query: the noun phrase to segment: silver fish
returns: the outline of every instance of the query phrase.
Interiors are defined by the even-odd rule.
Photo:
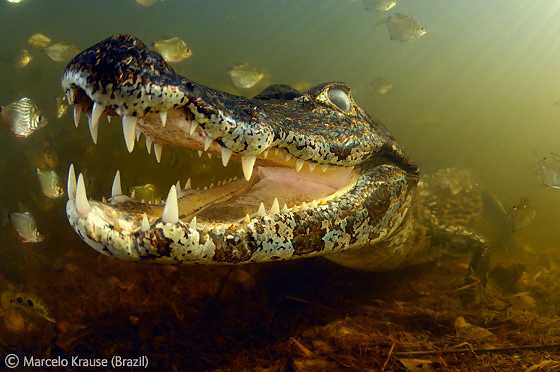
[[[65,96],[58,96],[60,97],[56,97],[56,115],[59,120],[67,111],[69,107],[67,103],[66,98]]]
[[[427,34],[427,30],[417,21],[413,18],[409,16],[397,13],[395,17],[390,17],[385,20],[390,36],[390,39],[403,42],[408,42],[422,37]]]
[[[40,234],[37,228],[36,222],[34,218],[30,213],[31,212],[25,211],[27,212],[15,212],[10,214],[9,217],[11,221],[13,226],[18,234],[21,240],[25,243],[36,243],[40,242],[44,240],[44,236]]]
[[[371,81],[367,84],[366,89],[369,95],[374,95],[378,94],[382,95],[387,93],[392,87],[392,83],[386,79],[382,77],[376,77]]]
[[[26,137],[30,135],[35,131],[42,128],[47,125],[48,121],[41,113],[36,105],[26,96],[11,104],[6,106],[0,106],[0,114],[3,124],[9,127],[12,132],[18,137]]]
[[[255,67],[246,62],[235,66],[228,72],[235,87],[240,88],[247,89],[252,87],[258,83],[265,75]]]
[[[521,198],[519,205],[513,207],[509,213],[513,226],[513,231],[516,231],[526,227],[532,222],[535,217],[536,213],[536,209],[533,203],[527,198]]]
[[[67,62],[71,60],[74,56],[80,52],[78,48],[73,45],[69,45],[60,43],[56,43],[43,49],[51,60],[58,62]]]
[[[551,152],[551,156],[547,158],[546,157],[539,161],[539,165],[541,168],[543,184],[550,187],[560,189],[560,155]]]
[[[36,167],[36,172],[38,176],[41,186],[42,191],[45,196],[49,198],[58,198],[63,196],[64,194],[63,188],[59,185],[59,178],[57,174],[54,170],[42,170]]]
[[[17,293],[6,291],[1,294],[1,300],[2,307],[6,310],[11,307],[22,309],[28,313],[40,316],[50,322],[56,323],[56,319],[52,316],[50,311],[44,301],[36,295],[28,293]]]
[[[397,4],[396,0],[363,0],[363,4],[364,4],[366,10],[381,11],[387,11],[391,9],[397,5]]]

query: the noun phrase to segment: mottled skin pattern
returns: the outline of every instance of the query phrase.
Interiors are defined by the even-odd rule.
[[[159,54],[149,50],[140,40],[128,35],[116,35],[88,48],[73,59],[64,70],[62,85],[68,95],[90,115],[93,102],[105,106],[104,115],[132,116],[138,118],[138,129],[156,143],[202,149],[200,142],[193,141],[184,125],[169,120],[164,128],[148,120],[149,115],[169,110],[177,110],[188,119],[196,119],[202,129],[200,136],[212,138],[215,142],[209,151],[217,154],[222,147],[233,151],[232,159],[255,155],[257,165],[287,168],[287,163],[267,157],[268,152],[278,151],[294,160],[300,159],[314,167],[328,164],[335,171],[347,171],[351,178],[341,189],[312,205],[304,203],[267,215],[252,214],[249,219],[222,223],[204,220],[194,226],[183,218],[176,223],[165,223],[159,215],[148,214],[149,230],[140,229],[147,205],[129,200],[106,203],[90,200],[91,210],[87,215],[80,214],[72,197],[67,204],[68,221],[85,242],[105,254],[128,260],[151,260],[162,263],[233,264],[279,260],[322,255],[346,266],[369,270],[387,270],[424,261],[439,254],[441,235],[435,230],[449,231],[459,239],[473,240],[485,246],[484,240],[449,223],[440,223],[421,203],[429,198],[421,192],[417,194],[418,170],[383,126],[355,103],[347,86],[342,83],[321,84],[302,94],[287,86],[273,85],[254,98],[240,97],[209,88],[177,75]],[[345,111],[329,100],[330,89],[345,91],[351,106]]]

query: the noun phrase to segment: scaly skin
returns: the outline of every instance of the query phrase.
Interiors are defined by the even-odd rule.
[[[418,170],[383,126],[354,102],[349,87],[342,83],[321,84],[302,94],[286,86],[272,86],[253,98],[240,97],[209,88],[177,75],[159,54],[149,50],[140,40],[128,35],[115,35],[83,51],[68,64],[61,80],[69,100],[91,116],[94,110],[94,101],[102,115],[134,118],[140,131],[157,144],[187,147],[219,154],[230,151],[234,160],[255,158],[257,170],[242,180],[223,186],[224,200],[230,198],[226,187],[231,187],[234,193],[251,193],[270,172],[284,171],[291,177],[311,177],[331,192],[269,213],[251,213],[215,220],[193,211],[179,210],[179,221],[166,222],[159,207],[134,201],[125,196],[115,196],[106,203],[90,200],[87,212],[79,210],[74,192],[69,192],[67,211],[69,222],[84,241],[102,253],[128,260],[151,260],[162,263],[234,264],[280,260],[365,250],[383,259],[365,269],[386,270],[405,265],[422,247],[402,243],[404,230],[413,241],[418,233],[409,215],[418,180]],[[208,198],[209,191],[194,192],[179,197],[179,204],[192,205],[190,197]],[[348,99],[348,108],[332,102],[329,93],[339,93]],[[163,127],[158,115],[166,111],[167,122]],[[194,134],[190,134],[194,119],[199,123]],[[207,210],[214,208],[214,202],[207,202]],[[293,169],[303,165],[305,169],[296,173]],[[149,226],[141,227],[145,215]],[[239,207],[232,197],[233,209]],[[360,266],[345,262],[347,266]]]

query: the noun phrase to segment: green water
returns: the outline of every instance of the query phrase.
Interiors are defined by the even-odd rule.
[[[123,187],[154,182],[165,195],[170,185],[193,176],[193,186],[202,186],[223,178],[213,173],[221,167],[219,159],[200,170],[198,157],[190,151],[164,148],[162,165],[138,143],[132,155],[126,151],[119,123],[100,122],[98,145],[93,144],[84,118],[76,130],[70,111],[59,120],[55,114],[55,98],[61,94],[60,79],[66,63],[50,61],[47,55],[27,44],[27,39],[38,31],[55,41],[75,45],[82,50],[115,33],[131,33],[148,44],[175,36],[185,40],[194,53],[191,58],[173,65],[177,72],[207,86],[243,94],[232,87],[227,71],[236,64],[247,61],[265,71],[268,82],[307,86],[329,81],[346,81],[351,87],[356,102],[380,119],[425,172],[444,167],[466,167],[477,175],[483,188],[500,200],[506,208],[518,203],[521,196],[531,199],[537,211],[534,221],[511,237],[517,246],[539,255],[560,250],[560,190],[544,187],[538,173],[538,161],[552,152],[560,153],[560,13],[560,0],[399,0],[395,11],[415,17],[429,32],[423,38],[407,43],[389,40],[385,25],[373,28],[378,19],[357,0],[287,0],[193,1],[167,0],[146,8],[131,0],[72,1],[68,0],[24,0],[18,5],[0,1],[0,104],[5,105],[24,95],[33,99],[49,119],[49,125],[25,139],[15,137],[5,128],[0,128],[0,200],[10,212],[16,211],[20,201],[34,214],[46,241],[35,245],[21,243],[9,225],[0,231],[0,280],[5,288],[39,294],[52,304],[78,290],[69,282],[59,283],[57,273],[70,264],[82,263],[81,270],[95,270],[91,265],[110,265],[108,276],[131,268],[125,263],[114,263],[91,249],[69,228],[64,211],[65,199],[45,200],[35,173],[43,150],[57,155],[56,169],[65,185],[68,166],[71,162],[89,177],[88,195],[97,199],[109,195],[114,172],[120,168]],[[394,85],[387,94],[368,94],[367,83],[380,75]],[[29,49],[34,58],[24,69],[14,68],[21,48]],[[67,316],[68,307],[52,305],[59,317]],[[230,174],[241,173],[233,167]]]

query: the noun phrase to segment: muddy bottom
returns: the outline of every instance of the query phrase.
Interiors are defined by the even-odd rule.
[[[34,290],[50,307],[54,323],[28,311],[19,311],[15,319],[9,311],[0,315],[0,351],[38,358],[110,358],[116,355],[128,358],[148,357],[148,369],[163,371],[505,371],[560,371],[560,323],[558,319],[558,273],[553,265],[541,270],[520,269],[513,263],[495,263],[486,287],[477,282],[464,286],[468,268],[463,259],[451,260],[389,273],[365,273],[342,268],[322,259],[231,267],[174,267],[122,262],[80,247],[67,252],[59,261],[49,263],[48,281],[27,282],[23,288],[17,284],[18,273],[10,272],[5,260],[0,282],[1,287],[11,291]],[[34,272],[37,279],[45,266],[40,253],[12,256],[15,265]],[[136,366],[118,370],[138,370]]]

